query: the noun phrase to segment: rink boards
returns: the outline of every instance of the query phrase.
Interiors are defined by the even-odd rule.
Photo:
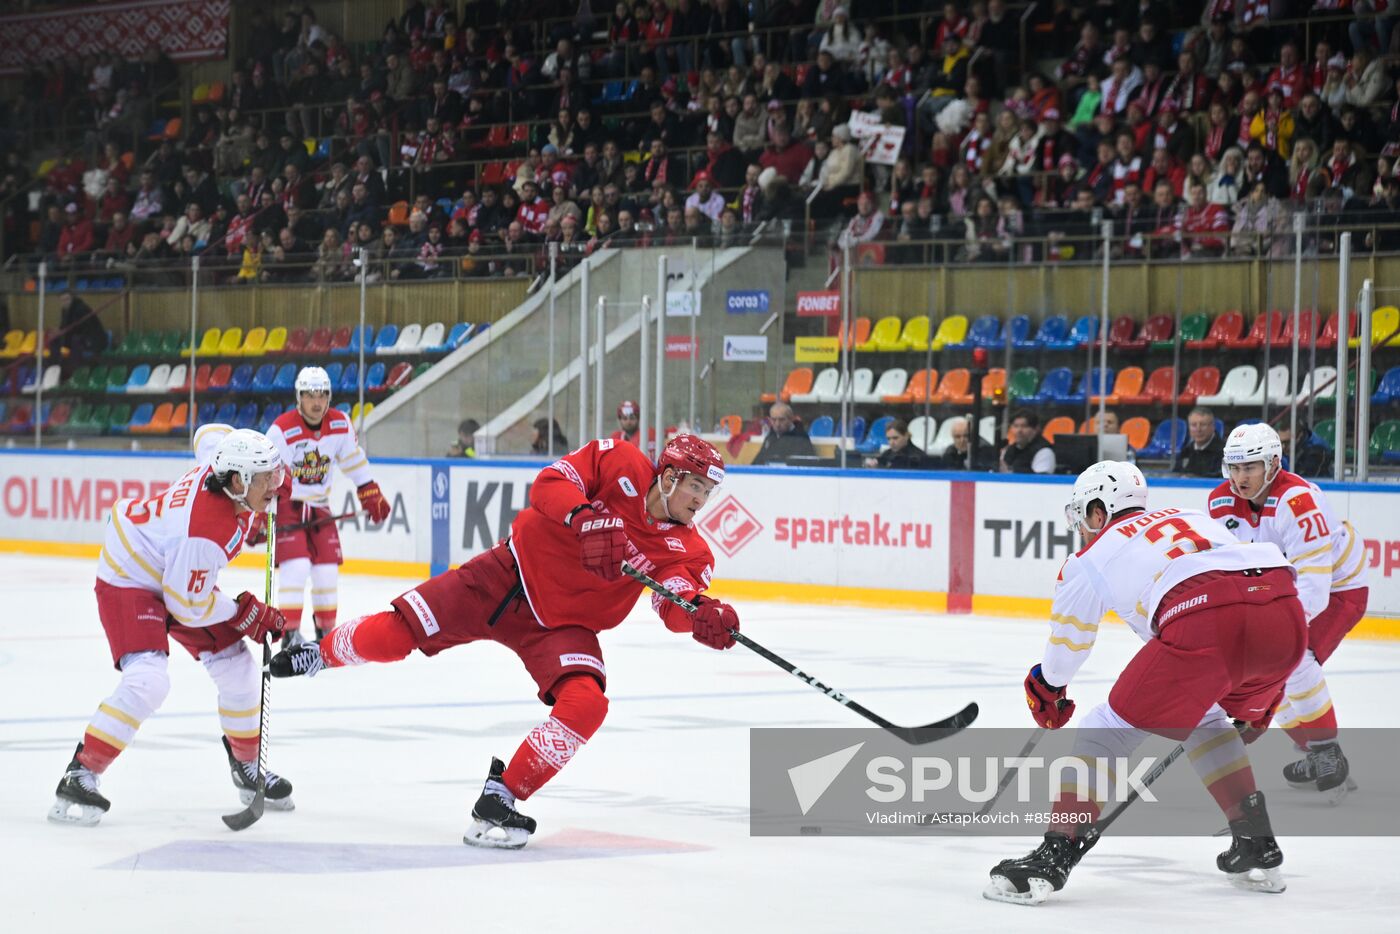
[[[1037,615],[1046,612],[1056,573],[1076,545],[1062,515],[1072,478],[979,476],[951,473],[734,468],[697,523],[716,555],[715,590],[738,598],[826,602],[1005,615]],[[375,459],[375,477],[392,503],[391,518],[380,527],[349,519],[340,525],[348,572],[417,577],[460,563],[505,537],[513,518],[528,502],[529,487],[544,462]],[[193,463],[177,453],[33,452],[0,451],[0,551],[95,557],[112,504],[119,498],[155,496]],[[1358,634],[1400,639],[1400,486],[1323,483],[1337,516],[1352,522],[1366,547],[1371,591],[1369,615]],[[1211,481],[1153,479],[1152,505],[1204,508]],[[354,486],[338,475],[331,502],[336,514],[357,508]]]

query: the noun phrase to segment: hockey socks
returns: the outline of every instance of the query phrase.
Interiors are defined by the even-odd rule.
[[[416,647],[417,643],[406,621],[393,609],[353,620],[333,630],[321,644],[321,654],[325,667],[338,667],[359,665],[369,662],[390,662],[403,659]]]
[[[1331,742],[1338,736],[1336,715],[1322,669],[1313,652],[1309,650],[1285,683],[1285,700],[1275,715],[1275,722],[1279,724],[1300,749],[1307,749],[1310,744]]]
[[[167,672],[168,657],[158,651],[126,654],[121,660],[121,679],[115,691],[101,703],[88,725],[76,761],[92,772],[100,775],[133,739],[142,722],[157,710],[169,692],[170,684]]]
[[[1238,731],[1227,724],[1222,715],[1220,719],[1210,718],[1207,723],[1192,733],[1184,742],[1191,763],[1201,780],[1229,821],[1236,821],[1242,818],[1241,803],[1257,790],[1254,777],[1243,740]]]
[[[516,751],[503,775],[503,783],[517,799],[524,800],[554,777],[572,758],[601,725],[608,709],[608,701],[597,681],[586,675],[576,675],[567,678],[555,687],[555,700],[550,717],[532,730]]]

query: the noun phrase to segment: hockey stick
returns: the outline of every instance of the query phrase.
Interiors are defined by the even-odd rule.
[[[244,810],[230,815],[223,815],[222,820],[232,831],[241,831],[251,826],[264,815],[267,777],[268,735],[267,724],[271,683],[270,664],[272,659],[271,638],[265,635],[262,641],[263,659],[262,657],[257,771],[256,788],[253,800]],[[271,605],[273,598],[273,580],[274,556],[276,535],[268,535],[266,542],[265,588],[265,603]],[[275,523],[275,498],[268,508],[267,521],[270,525]]]
[[[356,516],[358,511],[353,510],[336,516],[325,516],[299,523],[277,526],[277,533],[293,532],[316,527],[326,523],[336,523]]]
[[[730,633],[736,641],[834,700],[908,743],[912,745],[926,744],[951,736],[971,724],[978,716],[978,707],[975,701],[950,717],[919,727],[902,727],[894,724],[800,670],[794,665],[736,630],[730,629]],[[688,613],[694,613],[700,608],[626,562],[622,562],[622,569],[626,574]]]
[[[1017,773],[1015,769],[1006,769],[1005,773],[1000,781],[992,798],[987,801],[983,806],[971,815],[979,818],[987,816],[993,809],[997,801],[1009,786]],[[1017,755],[1016,759],[1024,759],[1029,755],[1048,731],[1044,728],[1037,728],[1030,736]],[[951,815],[959,812],[943,812],[938,816]],[[962,816],[967,816],[968,812],[962,812]]]

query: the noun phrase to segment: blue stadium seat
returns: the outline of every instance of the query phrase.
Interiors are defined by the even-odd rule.
[[[338,362],[334,362],[325,367],[330,383],[334,387],[339,384],[344,365]]]
[[[1094,367],[1086,372],[1081,379],[1078,390],[1066,396],[1063,401],[1075,404],[1083,404],[1089,394],[1099,394],[1100,388],[1100,368]],[[1110,393],[1114,384],[1115,373],[1114,368],[1108,367],[1104,373],[1103,385]]]
[[[375,362],[369,366],[367,370],[365,384],[367,389],[383,389],[387,378],[387,367],[385,363],[381,362]]]
[[[153,403],[143,403],[136,408],[128,424],[121,429],[125,433],[129,433],[132,428],[148,425],[151,421],[153,417],[155,407]]]
[[[228,391],[233,392],[247,392],[251,388],[254,372],[253,364],[239,364],[234,370],[229,382]]]
[[[844,426],[838,431],[838,436],[856,439],[863,438],[865,434],[866,420],[863,416],[855,416],[852,421],[849,430],[846,430]]]
[[[217,410],[213,419],[214,422],[226,424],[232,424],[236,418],[238,413],[238,407],[236,403],[232,402],[224,402]]]
[[[347,402],[342,402],[334,405],[333,408],[340,412],[348,417],[350,414],[351,408],[351,404]]]
[[[251,401],[244,404],[238,411],[233,424],[236,429],[252,429],[257,426],[259,413],[258,404]]]
[[[345,365],[341,378],[335,382],[335,394],[358,393],[359,375],[358,363],[353,362]]]
[[[143,391],[151,376],[151,367],[147,364],[140,364],[133,369],[125,385],[125,391],[129,393],[139,393]]]
[[[834,436],[834,421],[832,417],[828,415],[822,415],[813,419],[809,431],[809,436],[813,438],[829,438]]]
[[[217,412],[216,404],[207,402],[199,404],[197,412],[197,420],[196,427],[201,427],[215,421]]]
[[[446,353],[456,349],[470,337],[474,326],[469,323],[459,323],[452,327],[444,343],[434,348],[428,348],[427,353]]]
[[[1030,333],[1030,320],[1028,315],[1017,315],[1009,319],[1005,324],[999,336],[985,346],[989,349],[1004,350],[1008,339],[1012,341],[1013,346],[1026,341]]]
[[[1026,398],[1027,402],[1039,405],[1059,402],[1063,402],[1068,395],[1073,384],[1073,372],[1067,367],[1060,367],[1049,370],[1042,379],[1039,390],[1033,395]]]
[[[268,393],[273,391],[278,366],[274,363],[268,363],[259,366],[253,377],[251,388],[253,392]]]
[[[1170,459],[1175,455],[1171,447],[1173,419],[1164,419],[1157,427],[1148,445],[1138,451],[1138,457],[1152,459]],[[1177,449],[1179,450],[1188,438],[1187,427],[1184,419],[1179,418],[1175,420]]]
[[[352,328],[350,341],[346,347],[338,350],[332,349],[332,355],[353,356],[358,356],[362,344],[368,352],[372,348],[374,331],[372,326],[366,325],[361,328]]]
[[[295,386],[295,380],[298,370],[297,363],[285,363],[278,369],[273,382],[273,391],[293,393]]]
[[[394,346],[398,339],[399,329],[397,325],[388,324],[381,328],[371,347],[367,346],[367,353],[378,353],[382,350],[385,352]],[[352,345],[355,338],[352,337]]]
[[[1097,336],[1098,326],[1098,318],[1086,315],[1078,318],[1064,338],[1057,340],[1050,340],[1044,343],[1045,349],[1060,350],[1069,350],[1081,348],[1093,342]]]
[[[263,410],[258,426],[259,431],[265,433],[269,430],[273,423],[282,413],[282,406],[278,403],[269,403]]]
[[[872,421],[863,441],[859,442],[856,448],[857,452],[864,454],[870,454],[877,453],[886,442],[886,434],[888,427],[893,421],[893,416],[882,416]]]
[[[1052,342],[1066,339],[1068,332],[1068,321],[1063,315],[1055,315],[1046,318],[1042,323],[1033,339],[1014,341],[1014,347],[1018,350],[1033,350],[1044,349]]]
[[[1372,396],[1372,403],[1378,405],[1387,405],[1393,402],[1400,402],[1400,365],[1390,368],[1383,376]]]
[[[990,347],[997,340],[1001,327],[1000,319],[994,315],[983,315],[975,320],[969,329],[966,339],[959,343],[947,345],[945,349],[954,350],[968,350],[979,347]]]

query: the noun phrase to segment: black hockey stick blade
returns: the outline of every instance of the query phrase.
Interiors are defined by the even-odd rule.
[[[251,826],[259,820],[263,815],[265,807],[265,789],[261,784],[248,807],[238,813],[222,816],[223,822],[233,831],[241,831]]]
[[[975,721],[979,713],[979,708],[976,702],[972,702],[950,717],[919,727],[900,727],[896,726],[886,727],[887,730],[910,745],[922,745],[944,739],[964,729]]]

